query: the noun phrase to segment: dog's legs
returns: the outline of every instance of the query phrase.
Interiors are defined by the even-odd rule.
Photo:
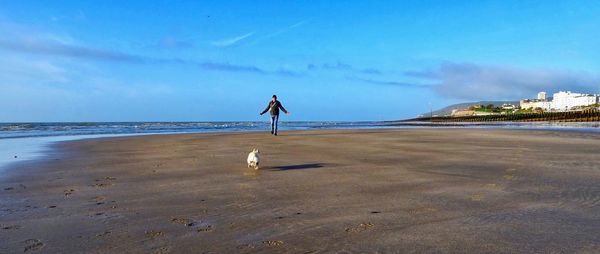
[[[259,168],[259,163],[256,163],[255,166],[255,170],[258,170]]]

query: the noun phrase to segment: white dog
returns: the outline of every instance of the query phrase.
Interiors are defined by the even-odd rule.
[[[260,151],[257,149],[253,149],[253,151],[249,153],[247,160],[248,166],[248,168],[252,167],[256,170],[260,169],[259,168],[260,158]]]

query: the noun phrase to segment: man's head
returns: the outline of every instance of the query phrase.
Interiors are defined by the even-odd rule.
[[[272,96],[272,101],[276,101],[277,100],[277,96],[275,95]]]

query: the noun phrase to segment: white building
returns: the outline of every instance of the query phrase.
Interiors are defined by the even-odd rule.
[[[548,111],[552,110],[552,103],[551,101],[536,99],[528,100],[530,99],[520,100],[520,108],[523,109],[537,109],[539,108],[543,110]]]
[[[561,91],[554,94],[552,102],[552,109],[559,111],[566,111],[571,109],[575,107],[581,107],[593,105],[599,103],[599,96],[597,95],[589,94],[573,93],[569,91]]]
[[[537,96],[537,99],[540,100],[546,100],[546,92],[539,92]]]
[[[520,107],[523,109],[541,109],[545,111],[567,111],[577,107],[581,107],[590,106],[595,104],[600,103],[600,95],[573,93],[569,91],[561,91],[557,93],[554,93],[553,97],[551,101],[546,98],[546,92],[541,92],[537,94],[537,99],[525,99],[520,101]]]
[[[512,110],[516,109],[516,106],[511,104],[506,104],[506,103],[502,105],[502,109],[507,110]]]

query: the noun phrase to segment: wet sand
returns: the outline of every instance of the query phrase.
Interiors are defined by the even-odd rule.
[[[273,137],[265,133],[193,134],[141,136],[84,140],[59,143],[46,159],[12,165],[9,174],[0,179],[0,253],[333,253],[600,253],[600,135],[587,133],[480,129],[398,129],[379,130],[292,131]],[[262,155],[261,170],[247,169],[245,159],[253,147],[260,148]]]

